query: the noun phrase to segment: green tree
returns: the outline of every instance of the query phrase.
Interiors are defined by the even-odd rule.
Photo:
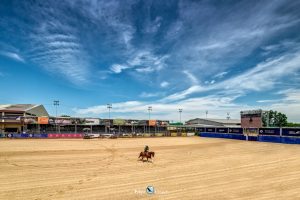
[[[284,114],[279,112],[277,113],[276,114],[274,118],[274,125],[278,127],[282,127],[287,125],[287,116]]]
[[[283,113],[271,110],[263,114],[262,118],[263,126],[266,127],[280,127],[287,126],[287,116],[284,114]]]

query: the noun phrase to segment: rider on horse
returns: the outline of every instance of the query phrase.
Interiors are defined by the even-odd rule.
[[[144,149],[144,151],[146,154],[149,150],[149,147],[146,145]]]

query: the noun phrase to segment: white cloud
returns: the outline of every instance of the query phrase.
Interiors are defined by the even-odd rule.
[[[212,80],[210,85],[203,87],[199,85],[194,85],[180,92],[173,93],[162,100],[171,101],[178,100],[186,98],[190,95],[195,93],[199,93],[207,91],[218,90],[222,91],[228,94],[232,93],[233,94],[242,94],[246,93],[250,91],[261,91],[273,88],[278,82],[280,78],[286,77],[300,70],[300,51],[295,52],[291,52],[258,64],[244,73],[235,76],[229,79],[214,84],[216,80]],[[210,82],[206,81],[205,83],[207,84]]]
[[[163,88],[165,88],[169,86],[169,82],[165,81],[161,82],[160,86]]]
[[[180,100],[185,98],[189,96],[190,94],[202,92],[207,90],[208,89],[201,87],[203,86],[195,85],[193,86],[192,86],[187,89],[170,95],[162,99],[161,101],[165,102],[172,101]]]
[[[258,100],[255,102],[260,103],[270,103],[277,102],[280,100],[276,99],[278,100],[274,99],[269,99],[265,100]]]
[[[142,73],[149,73],[154,71],[154,68],[150,67],[146,67],[142,68],[137,68],[136,71]]]
[[[22,62],[24,63],[25,61],[20,55],[14,52],[10,52],[0,51],[0,54],[9,58],[13,59],[17,61]]]
[[[210,96],[196,98],[192,98],[177,102],[170,103],[156,102],[144,102],[140,101],[128,102],[113,103],[112,106],[113,107],[111,111],[113,118],[129,118],[144,119],[148,119],[147,108],[150,104],[152,106],[152,110],[151,114],[152,118],[159,119],[173,120],[178,121],[179,119],[178,109],[183,108],[182,119],[187,120],[192,118],[201,117],[205,117],[205,111],[208,110],[210,118],[226,118],[226,113],[230,112],[232,118],[239,118],[240,109],[248,109],[253,108],[246,105],[237,105],[233,103],[234,99],[238,97],[234,96],[230,97],[223,96],[209,95]],[[84,109],[78,109],[74,108],[73,110],[77,115],[82,116],[100,116],[106,117],[108,111],[105,104],[99,106],[95,106]]]
[[[122,70],[126,69],[130,68],[128,67],[123,65],[115,64],[114,64],[110,67],[111,71],[112,71],[117,74],[122,72]]]
[[[197,79],[193,74],[186,70],[183,71],[183,72],[188,78],[192,85],[196,85],[199,84],[198,80]]]
[[[221,72],[215,75],[214,77],[217,78],[222,78],[227,74],[229,73],[225,71],[223,72]]]
[[[279,93],[283,95],[283,98],[279,101],[267,107],[270,109],[275,110],[286,114],[288,118],[288,121],[296,122],[300,122],[299,114],[300,108],[300,89],[290,89],[281,91]]]
[[[162,93],[158,92],[154,93],[150,93],[144,92],[139,95],[139,96],[143,98],[157,97],[162,95]]]

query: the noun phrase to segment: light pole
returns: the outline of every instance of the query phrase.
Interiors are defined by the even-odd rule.
[[[231,119],[230,118],[230,112],[227,112],[227,120]]]
[[[109,113],[109,134],[110,132],[110,124],[111,126],[110,121],[110,111],[112,108],[112,104],[107,104],[107,106]]]
[[[57,133],[57,122],[56,124],[57,120],[57,108],[59,105],[59,100],[54,100],[53,103],[54,107],[55,105],[56,111],[56,116],[55,121],[56,131]]]
[[[206,118],[207,120],[208,111],[206,109]]]
[[[150,120],[151,116],[150,118],[150,113],[152,110],[152,106],[148,106],[149,120],[148,124],[149,122],[149,135],[150,133]]]
[[[183,110],[184,109],[179,109],[179,114],[180,122],[181,124],[181,114]]]

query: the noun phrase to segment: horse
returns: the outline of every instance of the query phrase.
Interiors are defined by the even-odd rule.
[[[147,158],[147,162],[150,157],[151,161],[153,156],[154,158],[155,152],[140,152],[140,154],[138,158],[142,157],[142,159],[140,160],[144,161],[144,157],[145,157]]]

